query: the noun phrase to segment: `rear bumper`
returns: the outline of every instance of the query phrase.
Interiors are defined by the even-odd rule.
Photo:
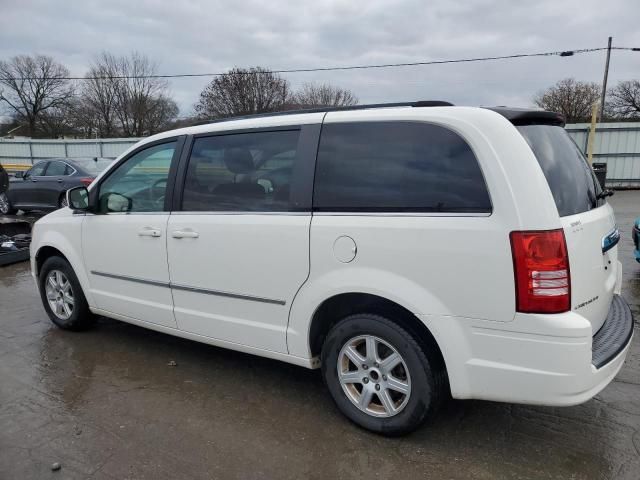
[[[634,322],[632,314],[628,305],[621,296],[615,294],[606,320],[598,332],[593,336],[592,343],[592,364],[597,369],[602,368],[611,362],[622,351],[629,345],[633,332]]]
[[[608,385],[622,367],[631,343],[633,332],[633,319],[630,309],[622,297],[615,295],[607,319],[596,335],[592,336],[591,325],[585,318],[574,312],[552,315],[517,314],[513,322],[502,324],[495,322],[460,319],[443,319],[431,325],[445,357],[453,397],[555,406],[580,404],[590,399]],[[449,340],[457,335],[457,344],[439,341],[445,338]]]

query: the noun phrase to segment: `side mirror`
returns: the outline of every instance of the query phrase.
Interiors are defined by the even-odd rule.
[[[69,189],[66,193],[67,204],[72,210],[77,211],[89,211],[89,194],[87,188],[83,186],[80,186]]]
[[[16,178],[24,178],[25,176],[24,172],[20,171],[19,171],[14,174],[15,179]]]
[[[132,199],[121,194],[114,192],[110,192],[102,196],[100,200],[100,204],[104,207],[100,209],[103,213],[114,212],[128,212],[132,210],[132,206],[133,204]]]

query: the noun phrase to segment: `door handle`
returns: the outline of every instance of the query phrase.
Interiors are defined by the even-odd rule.
[[[177,239],[184,238],[197,238],[199,237],[199,233],[191,230],[177,230],[172,232],[172,237]]]
[[[143,227],[142,229],[138,231],[138,235],[141,236],[156,237],[160,237],[162,232],[158,229],[150,227]]]

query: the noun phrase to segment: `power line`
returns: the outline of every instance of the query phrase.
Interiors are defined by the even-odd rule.
[[[237,73],[224,72],[220,73],[171,74],[157,75],[138,75],[75,77],[55,77],[60,80],[99,80],[156,78],[163,79],[226,76],[234,74],[243,74],[252,75],[266,73],[283,74],[334,71],[339,71],[404,67],[462,63],[504,60],[531,57],[559,56],[564,57],[607,50],[607,47],[559,51],[493,56],[459,59],[439,60],[416,62],[339,66],[308,68],[252,71]],[[41,80],[41,77],[15,77],[10,80],[21,81]],[[638,51],[638,48],[624,47],[611,47],[612,50]]]

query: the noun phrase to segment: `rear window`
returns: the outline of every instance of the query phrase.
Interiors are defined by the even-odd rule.
[[[568,216],[588,211],[603,204],[604,200],[598,200],[597,196],[602,190],[584,155],[562,127],[547,125],[525,125],[517,127],[533,151],[543,171],[555,201],[560,217]]]
[[[360,122],[328,124],[323,125],[317,161],[314,191],[314,209],[321,211],[368,211],[484,213],[491,212],[491,203],[485,182],[476,158],[468,144],[457,134],[443,127],[419,122]]]

